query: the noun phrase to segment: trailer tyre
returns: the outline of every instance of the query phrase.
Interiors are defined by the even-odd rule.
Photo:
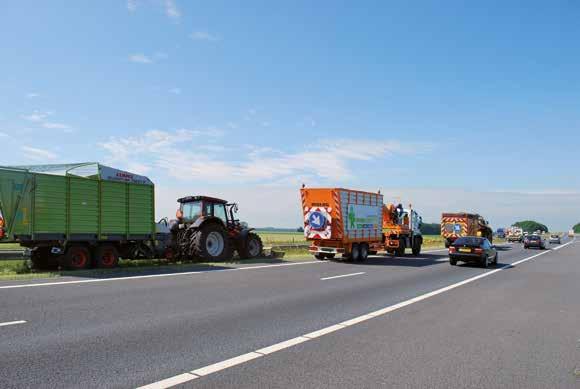
[[[262,255],[263,249],[263,244],[261,239],[259,235],[251,232],[248,235],[245,241],[241,245],[238,251],[240,258],[245,259],[256,258]]]
[[[68,248],[65,254],[62,259],[62,265],[65,269],[72,270],[80,270],[85,269],[89,267],[91,263],[91,255],[89,250],[85,246],[75,245]]]
[[[221,260],[231,259],[232,253],[231,245],[226,231],[223,227],[216,223],[209,223],[202,226],[200,230],[195,232],[193,236],[193,246],[195,255],[204,260],[222,261]]]
[[[360,248],[359,244],[355,243],[352,245],[351,252],[349,258],[352,261],[359,261],[360,257]]]
[[[95,250],[94,257],[95,263],[98,268],[112,268],[117,267],[119,260],[119,255],[118,251],[115,246],[111,245],[101,245]]]
[[[359,247],[359,257],[358,261],[361,262],[367,261],[369,253],[369,249],[368,245],[366,243],[362,243]]]

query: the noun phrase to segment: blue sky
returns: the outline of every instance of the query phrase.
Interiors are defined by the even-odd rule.
[[[255,2],[159,0],[72,2],[3,1],[0,7],[0,31],[3,41],[0,68],[0,165],[97,161],[149,175],[158,185],[159,217],[174,211],[174,199],[184,194],[204,192],[239,199],[249,221],[259,225],[293,226],[300,223],[297,189],[301,183],[383,190],[390,198],[413,201],[434,222],[444,206],[483,212],[498,226],[523,218],[535,218],[561,230],[580,220],[580,183],[573,167],[578,166],[580,138],[580,5],[570,1],[405,2],[375,1],[357,2],[335,1]],[[277,203],[287,213],[277,214],[262,209],[267,202]]]

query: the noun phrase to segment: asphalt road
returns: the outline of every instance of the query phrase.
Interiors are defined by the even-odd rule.
[[[0,282],[0,387],[66,388],[75,387],[129,388],[150,384],[301,336],[475,277],[483,277],[373,318],[277,352],[187,382],[183,387],[233,388],[248,387],[306,388],[367,387],[460,387],[567,388],[580,387],[580,252],[579,244],[574,243],[512,267],[506,266],[541,252],[522,249],[520,244],[502,246],[497,271],[465,265],[450,267],[444,251],[403,258],[375,258],[364,264],[320,262],[288,266],[253,267],[240,271],[222,271],[88,282],[18,287],[39,282]],[[1,326],[18,320],[27,322]]]

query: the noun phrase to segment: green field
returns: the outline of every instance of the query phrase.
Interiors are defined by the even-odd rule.
[[[0,251],[3,250],[18,250],[23,248],[18,244],[16,243],[0,243]]]
[[[283,232],[261,231],[258,230],[256,231],[261,238],[265,246],[270,246],[274,244],[291,244],[306,243],[306,241],[303,232]]]

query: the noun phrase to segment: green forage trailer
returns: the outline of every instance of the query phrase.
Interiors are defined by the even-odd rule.
[[[117,266],[119,257],[128,258],[151,257],[155,246],[156,226],[154,219],[154,185],[148,178],[95,163],[10,167],[0,167],[0,241],[17,242],[31,250],[31,260],[36,268],[53,268],[59,266],[70,269],[81,269],[93,266],[107,268]]]

